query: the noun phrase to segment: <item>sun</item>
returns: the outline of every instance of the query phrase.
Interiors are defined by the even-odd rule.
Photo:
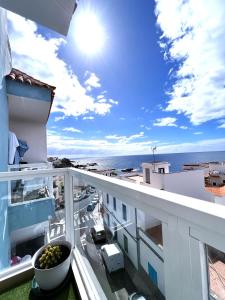
[[[106,38],[104,27],[100,24],[100,22],[97,17],[97,15],[91,12],[87,11],[83,11],[83,12],[79,14],[75,23],[75,40],[77,45],[83,53],[87,54],[88,55],[93,55],[100,52],[102,49],[104,45]]]

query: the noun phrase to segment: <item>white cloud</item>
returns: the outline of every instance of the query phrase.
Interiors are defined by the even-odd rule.
[[[106,99],[102,98],[103,99],[98,100],[98,103],[106,103]]]
[[[160,118],[156,119],[156,121],[152,124],[155,126],[162,127],[166,126],[173,127],[177,127],[176,123],[175,123],[177,119],[172,117],[166,117],[164,118]]]
[[[128,136],[124,136],[112,135],[108,135],[104,137],[108,140],[116,140],[120,142],[121,143],[127,143],[131,141],[136,139],[143,138],[144,136],[144,132],[142,132]]]
[[[57,122],[61,120],[65,119],[65,116],[56,116],[54,119],[55,122]]]
[[[125,120],[125,117],[120,117],[120,120]]]
[[[146,113],[150,112],[149,111],[149,109],[143,106],[142,105],[141,110],[142,110]]]
[[[203,152],[207,150],[208,151],[223,151],[225,147],[225,138],[220,138],[216,139],[200,140],[196,142],[185,143],[175,144],[168,143],[170,144],[163,146],[158,146],[157,149],[157,153],[177,153],[194,152],[198,151],[199,152]]]
[[[77,139],[69,137],[70,136],[61,135],[57,132],[49,129],[48,134],[48,155],[60,155],[70,157],[77,157],[81,156],[86,157],[90,155],[95,156],[118,155],[123,155],[145,153],[145,154],[149,153],[151,146],[157,141],[145,141],[137,142],[133,140],[136,138],[141,137],[144,133],[140,133],[120,139],[118,139],[116,135],[111,135],[112,139]]]
[[[94,117],[92,116],[87,116],[83,117],[83,120],[94,120]]]
[[[123,140],[122,141],[116,138],[111,140],[103,139],[77,139],[65,135],[61,135],[57,132],[49,129],[48,134],[48,155],[58,155],[76,158],[77,157],[100,156],[120,155],[143,154],[151,154],[151,147],[157,145],[157,153],[182,153],[187,152],[206,151],[204,150],[211,151],[224,150],[225,146],[225,138],[216,139],[202,140],[195,142],[183,143],[177,144],[165,142],[161,143],[158,141],[132,141],[127,142]]]
[[[97,100],[98,98],[99,100],[104,98],[106,97],[102,94],[101,94],[97,96]]]
[[[95,73],[87,71],[85,72],[85,76],[89,76],[88,77],[84,83],[88,91],[91,91],[93,87],[94,88],[99,88],[101,87],[100,80]]]
[[[195,132],[192,134],[199,135],[200,135],[204,133],[200,131],[196,132]]]
[[[111,99],[109,99],[109,101],[111,104],[118,105],[119,102],[115,100]]]
[[[123,136],[113,135],[109,135],[105,136],[106,139],[115,140],[119,140],[123,138]]]
[[[225,128],[225,120],[223,119],[221,120],[219,120],[220,126],[219,124],[218,128]]]
[[[188,127],[183,125],[178,128],[185,130],[189,128]]]
[[[89,94],[86,87],[95,87],[100,88],[101,84],[99,78],[93,73],[86,74],[86,76],[90,76],[86,79],[86,85],[82,85],[78,78],[71,68],[63,59],[59,57],[60,48],[67,42],[62,38],[45,38],[44,36],[37,32],[37,25],[33,22],[25,19],[15,14],[8,12],[8,18],[10,25],[10,31],[9,33],[13,59],[13,63],[14,67],[19,69],[38,79],[56,87],[56,93],[52,109],[52,112],[59,112],[64,115],[61,117],[56,117],[56,122],[66,116],[72,116],[74,117],[84,115],[91,113],[99,115],[104,115],[110,112],[111,108],[115,105],[107,100],[107,103],[99,103],[96,98]]]
[[[175,82],[172,87],[168,92],[170,99],[166,108],[167,111],[176,111],[184,114],[189,117],[192,124],[198,125],[207,121],[224,117],[225,113],[225,42],[224,44],[225,28],[224,24],[225,16],[225,9],[224,0],[187,0],[183,1],[177,0],[170,1],[166,0],[156,0],[156,6],[157,24],[161,27],[162,33],[160,43],[167,59],[177,62],[178,68],[170,73],[175,78]]]
[[[67,127],[62,130],[65,131],[76,133],[82,133],[82,131],[73,127]]]
[[[141,124],[140,127],[145,129],[146,130],[151,130],[151,127],[146,126],[143,124]]]

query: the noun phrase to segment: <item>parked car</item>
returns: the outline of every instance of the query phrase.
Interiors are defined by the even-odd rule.
[[[140,293],[136,293],[136,292],[132,294],[131,294],[128,299],[129,300],[147,300],[150,298],[148,298],[142,294]]]
[[[92,194],[96,192],[96,189],[94,187],[90,186],[91,187],[88,187],[87,191]]]
[[[98,200],[94,199],[90,202],[94,205],[96,205],[98,202]]]
[[[93,239],[95,243],[100,242],[105,242],[106,240],[106,233],[104,228],[103,225],[96,225],[92,228],[91,229],[91,234]]]
[[[95,207],[95,205],[91,203],[90,202],[87,206],[87,211],[93,211]]]
[[[110,244],[102,246],[101,249],[101,254],[104,261],[107,269],[109,273],[116,271],[120,269],[124,268],[124,258],[123,253],[119,247],[115,242],[114,244]]]
[[[83,194],[79,194],[74,197],[75,202],[76,201],[80,201],[85,199],[88,198],[89,195],[87,194],[81,193]]]

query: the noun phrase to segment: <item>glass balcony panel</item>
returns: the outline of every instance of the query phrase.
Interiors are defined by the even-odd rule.
[[[209,291],[211,300],[213,299],[218,300],[224,300],[225,298],[225,253],[222,252],[215,248],[208,245],[206,245],[207,256],[208,262],[208,269],[209,287]]]
[[[34,253],[43,245],[53,240],[58,239],[65,239],[65,212],[64,189],[64,176],[32,177],[28,175],[25,179],[23,176],[17,180],[0,182],[0,233],[0,272],[8,268],[14,267],[30,261]],[[12,193],[12,187],[16,181],[22,186],[21,197],[15,197],[19,190]]]
[[[130,206],[120,199],[115,197],[115,195],[108,194],[87,183],[79,181],[73,176],[74,206],[74,233],[76,250],[78,249],[84,262],[86,269],[91,269],[102,289],[107,299],[126,299],[134,293],[140,293],[145,296],[152,297],[151,299],[164,299],[158,287],[157,270],[150,263],[146,265],[146,271],[141,265],[140,247],[138,235],[138,224],[136,224],[137,210]],[[119,252],[114,257],[113,252]]]

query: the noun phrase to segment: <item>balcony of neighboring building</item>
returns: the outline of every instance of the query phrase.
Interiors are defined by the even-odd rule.
[[[10,133],[14,135],[15,139],[17,139],[19,144],[27,149],[24,154],[22,161],[28,163],[38,163],[47,161],[47,147],[46,126],[53,100],[55,87],[51,86],[32,77],[23,72],[13,68],[10,73],[6,78],[6,87],[8,102],[9,125]],[[15,158],[16,160],[10,159],[9,164],[19,164],[20,160]]]
[[[163,243],[162,228],[162,224],[155,226],[151,228],[146,229],[145,232],[147,236],[151,238],[153,242],[161,248],[163,248]]]

